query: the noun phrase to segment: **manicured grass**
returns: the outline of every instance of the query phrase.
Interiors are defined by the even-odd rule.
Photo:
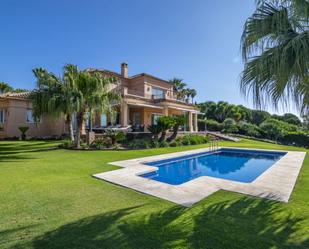
[[[190,208],[185,208],[172,203],[99,180],[92,178],[91,174],[117,169],[107,163],[113,161],[203,147],[197,146],[129,151],[69,151],[56,149],[57,142],[31,141],[33,142],[0,142],[0,248],[148,248],[221,248],[309,248],[309,156],[307,155],[290,202],[286,204],[224,191],[219,191]],[[255,148],[301,150],[296,148],[245,140],[239,143],[223,142],[219,145]]]

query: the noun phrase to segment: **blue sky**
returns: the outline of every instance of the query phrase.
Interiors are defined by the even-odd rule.
[[[65,63],[77,64],[80,68],[95,67],[119,71],[121,62],[126,61],[129,65],[129,75],[145,72],[166,79],[177,77],[182,78],[191,87],[196,89],[198,93],[197,101],[214,100],[223,100],[233,103],[251,106],[251,100],[246,101],[239,93],[239,75],[243,66],[240,57],[240,38],[244,22],[254,10],[254,0],[219,0],[215,1],[205,0],[112,0],[29,0],[25,1],[15,0],[1,0],[0,6],[1,39],[0,54],[0,81],[8,82],[15,87],[32,89],[35,85],[35,80],[30,69],[37,67],[43,67],[58,74]]]

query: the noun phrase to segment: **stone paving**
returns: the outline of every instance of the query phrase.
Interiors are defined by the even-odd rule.
[[[157,167],[145,165],[147,163],[164,159],[167,159],[210,151],[209,147],[201,149],[187,151],[160,155],[121,161],[109,163],[124,168],[120,169],[92,175],[96,178],[100,179],[138,191],[147,194],[154,196],[188,207],[221,189],[245,194],[284,202],[288,202],[292,192],[302,165],[306,152],[284,151],[286,154],[258,177],[252,183],[245,183],[205,176],[202,176],[179,185],[172,185],[138,176],[140,175],[157,170]],[[278,150],[263,150],[260,151],[280,151]],[[233,150],[238,148],[231,147]],[[244,150],[242,147],[238,149]]]

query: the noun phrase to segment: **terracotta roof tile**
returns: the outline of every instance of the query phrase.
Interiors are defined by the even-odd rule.
[[[31,93],[30,91],[28,92],[21,92],[17,93],[11,92],[0,94],[0,98],[18,98],[25,99],[29,98],[29,97]]]

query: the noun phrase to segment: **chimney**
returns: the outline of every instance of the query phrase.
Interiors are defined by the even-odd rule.
[[[121,66],[121,74],[124,78],[128,78],[128,64],[126,63],[122,63]]]

